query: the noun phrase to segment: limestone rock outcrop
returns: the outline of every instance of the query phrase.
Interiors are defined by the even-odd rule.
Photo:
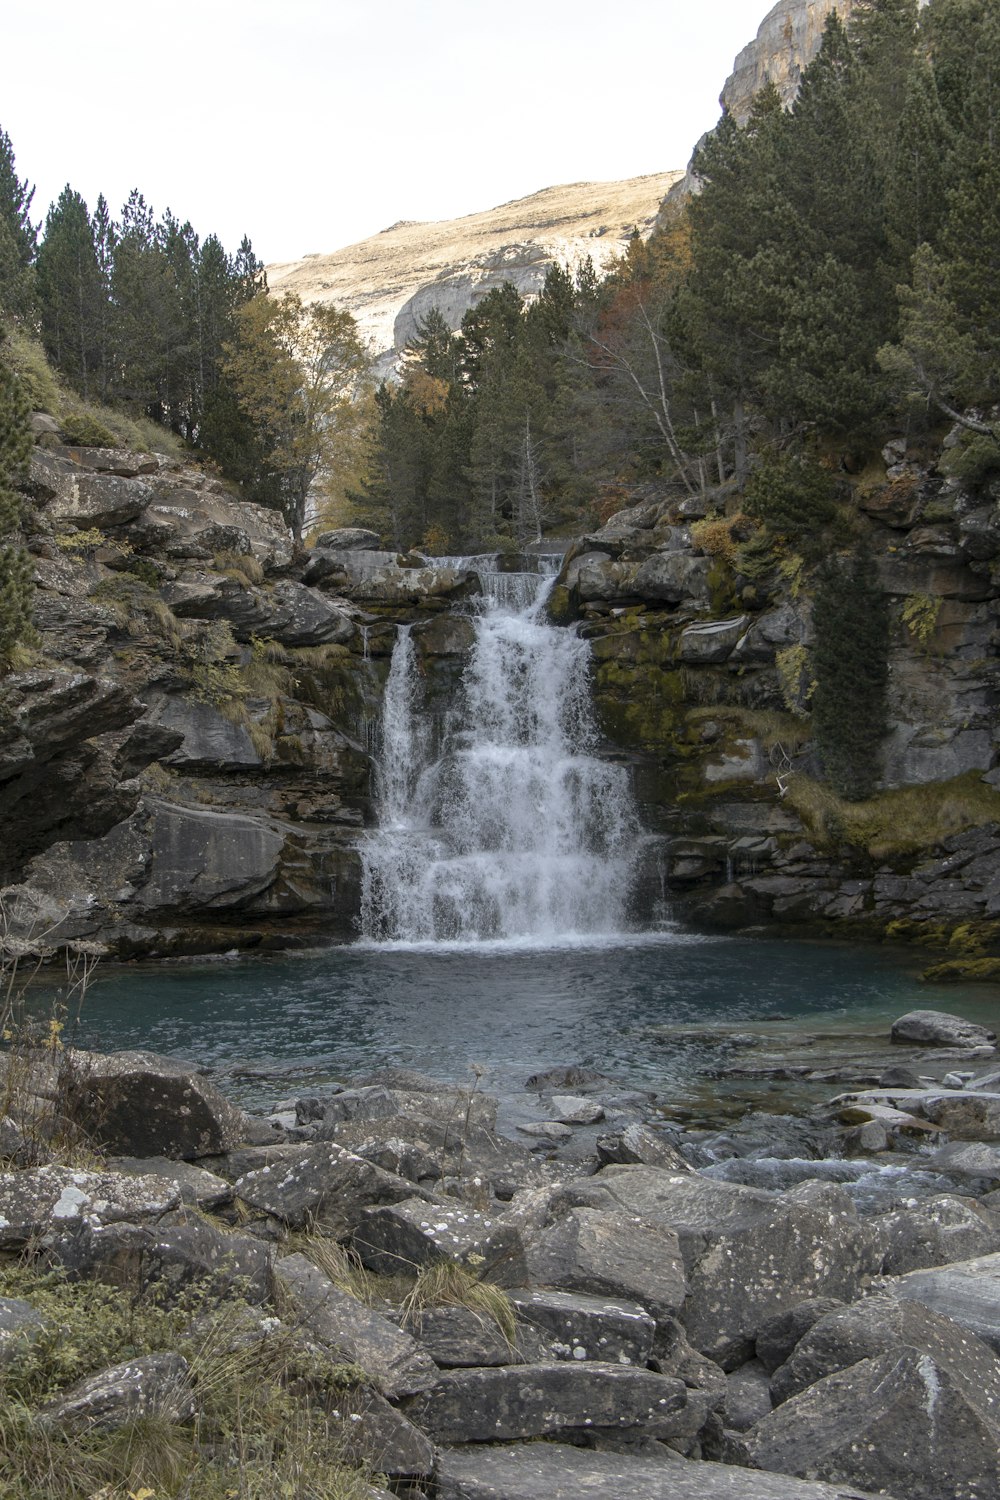
[[[619,182],[574,184],[548,188],[522,199],[455,220],[432,223],[400,222],[357,244],[332,252],[267,266],[268,284],[273,293],[295,292],[306,302],[330,302],[353,313],[363,335],[371,339],[383,375],[393,368],[421,320],[435,307],[456,328],[466,310],[503,282],[511,282],[527,297],[538,293],[552,264],[577,267],[589,256],[599,273],[623,252],[632,233],[649,234],[663,198],[681,174],[669,171]]]

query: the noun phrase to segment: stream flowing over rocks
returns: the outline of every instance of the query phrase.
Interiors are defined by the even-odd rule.
[[[32,1266],[174,1305],[197,1288],[197,1318],[207,1325],[242,1306],[238,1338],[299,1340],[315,1360],[351,1374],[341,1397],[345,1455],[398,1496],[464,1500],[634,1499],[847,1500],[989,1500],[1000,1495],[1000,1097],[994,1033],[926,1009],[898,1019],[881,1045],[859,1041],[850,1068],[840,1057],[834,1075],[881,1070],[881,1085],[827,1095],[809,1111],[684,1126],[664,1101],[574,1064],[526,1078],[514,1127],[509,1102],[390,1067],[282,1101],[267,1114],[245,1114],[193,1067],[148,1053],[5,1053],[4,1171],[0,1171],[0,1249]],[[88,1370],[40,1406],[32,1420],[56,1436],[121,1427],[143,1416],[182,1426],[196,1417],[200,1395],[183,1356],[167,1347],[122,1364]],[[27,1297],[0,1302],[0,1367],[11,1369],[36,1340],[53,1334]],[[92,1166],[73,1166],[52,1143],[56,1125],[87,1141]]]

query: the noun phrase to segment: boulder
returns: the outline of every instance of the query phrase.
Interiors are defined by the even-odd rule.
[[[281,1258],[274,1267],[275,1282],[281,1302],[287,1305],[295,1322],[340,1360],[359,1365],[391,1400],[428,1389],[439,1379],[436,1365],[411,1336],[339,1288],[302,1253]]]
[[[86,530],[90,528],[112,528],[129,524],[139,518],[155,497],[152,487],[144,481],[103,474],[81,472],[72,487],[57,494],[49,504],[48,513],[56,523],[70,523]]]
[[[250,1170],[234,1183],[235,1194],[252,1208],[268,1213],[294,1230],[317,1226],[333,1237],[344,1238],[356,1228],[372,1205],[394,1203],[414,1196],[414,1185],[332,1144],[313,1144],[287,1161]]]
[[[691,1171],[691,1166],[662,1133],[642,1124],[635,1123],[627,1126],[622,1131],[600,1136],[596,1143],[597,1156],[602,1165],[615,1164],[633,1164],[657,1167],[674,1172]]]
[[[892,1295],[904,1302],[916,1302],[952,1321],[1000,1353],[1000,1253],[994,1253],[934,1268],[914,1271],[889,1284]]]
[[[538,1329],[519,1327],[512,1342],[491,1317],[464,1306],[435,1306],[425,1308],[412,1315],[407,1325],[422,1349],[442,1368],[480,1367],[537,1362],[552,1357]]]
[[[153,1289],[162,1302],[175,1302],[186,1288],[197,1283],[205,1293],[218,1297],[236,1293],[250,1303],[264,1303],[271,1291],[270,1253],[261,1240],[250,1235],[225,1231],[199,1215],[183,1211],[169,1215],[154,1225],[117,1222],[98,1226],[85,1221],[49,1238],[49,1252],[72,1276],[98,1280],[139,1293]]]
[[[195,1406],[188,1362],[176,1353],[159,1353],[141,1357],[112,1367],[79,1381],[40,1409],[37,1419],[42,1426],[85,1431],[110,1431],[139,1419],[153,1419],[172,1424],[185,1422],[194,1415]]]
[[[893,1021],[890,1036],[891,1042],[912,1045],[969,1048],[996,1043],[996,1033],[987,1028],[951,1014],[933,1010],[914,1010]]]
[[[1000,1251],[1000,1215],[983,1208],[973,1200],[941,1195],[869,1220],[873,1235],[877,1268],[885,1275],[895,1275]]]
[[[523,1256],[498,1260],[489,1273],[490,1279],[508,1287],[536,1285],[562,1291],[585,1293],[606,1298],[621,1298],[638,1303],[657,1319],[679,1310],[687,1289],[677,1236],[665,1226],[644,1222],[632,1214],[582,1207],[574,1209],[539,1231],[523,1234]]]
[[[547,1362],[533,1365],[450,1371],[442,1375],[433,1387],[407,1404],[406,1415],[437,1442],[478,1442],[528,1438],[576,1430],[641,1428],[645,1436],[663,1439],[687,1433],[689,1422],[685,1415],[687,1391],[681,1380],[616,1364]]]
[[[759,1473],[740,1467],[674,1458],[665,1462],[662,1455],[648,1457],[608,1451],[593,1451],[563,1443],[497,1444],[447,1448],[440,1453],[436,1473],[436,1500],[752,1500],[870,1500],[855,1487],[803,1481],[777,1474]]]
[[[631,582],[631,593],[650,602],[676,605],[684,602],[707,603],[710,595],[709,575],[712,564],[708,557],[697,557],[685,552],[656,553],[641,563]]]
[[[842,1307],[842,1303],[833,1298],[814,1298],[805,1300],[767,1320],[761,1327],[756,1338],[756,1357],[768,1374],[773,1374],[788,1358],[799,1341],[820,1319]]]
[[[360,527],[342,527],[326,531],[318,535],[315,540],[315,547],[332,551],[353,551],[378,550],[381,544],[379,534],[369,529]]]
[[[470,1207],[429,1202],[429,1196],[422,1198],[408,1197],[368,1211],[361,1216],[353,1235],[353,1248],[367,1267],[380,1274],[389,1275],[404,1273],[445,1260],[482,1264],[489,1270],[497,1265],[517,1264],[521,1258],[520,1236],[514,1227],[504,1225],[499,1218],[480,1213]],[[402,1185],[409,1194],[414,1190],[407,1184]]]
[[[776,1405],[788,1400],[821,1380],[861,1361],[910,1349],[933,1358],[941,1367],[954,1367],[959,1378],[968,1382],[993,1402],[1000,1421],[1000,1362],[990,1348],[948,1318],[916,1302],[881,1293],[828,1314],[812,1326],[772,1377],[771,1390]]]
[[[725,1427],[736,1432],[746,1432],[772,1410],[769,1373],[760,1360],[751,1360],[727,1376],[727,1389],[722,1415]]]
[[[1000,1493],[1000,1433],[995,1396],[984,1393],[954,1365],[910,1346],[865,1359],[826,1377],[761,1420],[749,1436],[750,1459],[760,1467],[808,1478],[831,1480],[918,1500],[942,1500],[943,1496],[976,1500]]]
[[[1000,1144],[955,1142],[939,1147],[929,1159],[930,1168],[947,1174],[963,1178],[979,1179],[996,1184],[1000,1182]]]
[[[529,1325],[542,1336],[546,1357],[563,1360],[585,1361],[596,1360],[645,1366],[651,1354],[657,1324],[643,1306],[623,1299],[609,1299],[591,1295],[530,1288],[510,1290],[509,1297],[520,1322]]]
[[[849,1299],[857,1294],[870,1251],[867,1233],[855,1218],[828,1207],[796,1202],[785,1195],[639,1166],[608,1166],[594,1180],[626,1211],[676,1232],[689,1286],[680,1317],[694,1346],[726,1368],[734,1368],[751,1356],[756,1333],[770,1317],[796,1303],[817,1295]]]
[[[113,1173],[98,1173],[57,1166],[43,1166],[32,1169],[0,1173],[0,1247],[18,1247],[51,1231],[62,1231],[86,1222],[93,1225],[156,1220],[181,1202],[177,1184],[157,1177],[142,1177]]]
[[[592,1125],[603,1119],[605,1112],[604,1107],[592,1099],[569,1095],[553,1095],[548,1103],[554,1120],[565,1125]]]
[[[123,1155],[174,1157],[187,1160],[229,1150],[245,1138],[249,1123],[245,1114],[230,1103],[194,1067],[151,1052],[128,1051],[105,1054],[74,1051],[69,1054],[66,1111],[75,1124],[108,1149]]]
[[[700,622],[687,627],[681,632],[678,649],[678,657],[682,662],[694,664],[714,664],[726,661],[732,653],[750,623],[747,615],[741,615],[730,619]]]
[[[177,1185],[182,1203],[205,1210],[217,1208],[231,1201],[233,1194],[232,1186],[222,1178],[191,1163],[160,1157],[121,1157],[108,1159],[108,1170],[132,1176],[158,1177]]]

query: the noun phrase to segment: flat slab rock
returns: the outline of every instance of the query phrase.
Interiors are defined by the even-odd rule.
[[[776,1474],[682,1459],[667,1461],[585,1450],[562,1444],[537,1443],[449,1449],[440,1454],[437,1473],[437,1500],[576,1500],[592,1496],[596,1500],[875,1500],[852,1486],[809,1482]],[[879,1500],[893,1500],[884,1494]]]
[[[553,1363],[450,1371],[442,1376],[434,1387],[408,1404],[406,1416],[438,1442],[481,1442],[536,1437],[573,1429],[638,1429],[647,1437],[668,1438],[688,1433],[688,1390],[679,1379],[625,1366],[593,1363]]]

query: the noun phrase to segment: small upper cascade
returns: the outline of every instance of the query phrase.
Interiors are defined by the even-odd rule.
[[[436,727],[420,707],[421,684],[409,629],[400,627],[386,690],[378,773],[380,826],[364,846],[363,936],[370,941],[415,943],[506,942],[545,945],[620,933],[626,928],[629,888],[640,832],[625,768],[598,758],[589,691],[589,647],[576,634],[545,622],[544,603],[555,576],[553,561],[541,559],[542,572],[507,573],[481,557],[473,560],[483,584],[483,600],[456,705]]]

